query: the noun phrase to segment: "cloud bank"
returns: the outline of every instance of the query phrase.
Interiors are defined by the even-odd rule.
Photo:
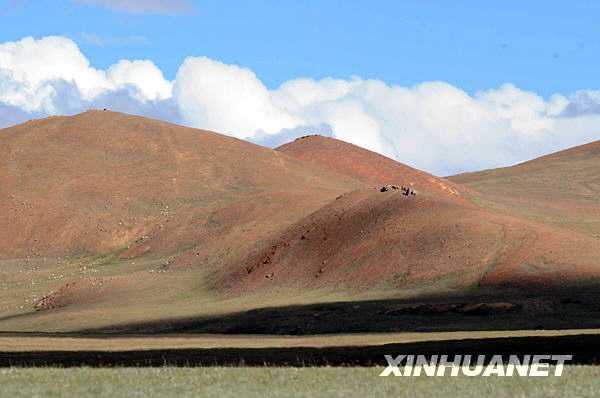
[[[92,108],[104,108],[147,116],[195,127],[213,130],[266,145],[277,145],[299,136],[314,133],[329,135],[373,150],[418,168],[442,175],[508,165],[553,151],[600,139],[600,91],[583,90],[570,95],[558,94],[545,98],[509,84],[471,94],[444,82],[426,82],[410,87],[391,85],[379,80],[325,78],[321,80],[302,78],[291,80],[274,89],[267,88],[251,70],[204,57],[189,57],[181,64],[174,81],[168,81],[151,60],[122,60],[104,70],[94,68],[71,39],[55,36],[40,39],[26,38],[19,41],[0,44],[0,126],[7,126],[34,117],[57,114],[73,114]]]

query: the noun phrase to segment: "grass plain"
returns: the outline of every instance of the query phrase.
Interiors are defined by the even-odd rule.
[[[432,377],[379,377],[380,367],[338,368],[334,367],[312,368],[254,368],[222,367],[198,368],[127,368],[111,369],[73,368],[69,369],[51,368],[12,368],[0,369],[0,397],[41,397],[48,398],[68,396],[123,397],[197,397],[201,396],[238,397],[360,397],[377,396],[400,397],[440,396],[473,397],[596,397],[600,386],[600,368],[589,366],[567,366],[562,377]]]

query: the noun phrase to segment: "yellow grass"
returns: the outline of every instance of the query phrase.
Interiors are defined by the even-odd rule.
[[[106,337],[57,337],[16,335],[0,337],[0,352],[31,351],[118,351],[164,349],[223,348],[274,348],[309,347],[363,346],[434,341],[522,337],[540,337],[600,334],[600,329],[571,329],[567,330],[530,330],[437,332],[360,334],[294,336],[204,335],[133,336]]]

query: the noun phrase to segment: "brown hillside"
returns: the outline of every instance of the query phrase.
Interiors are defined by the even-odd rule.
[[[33,121],[0,131],[0,258],[74,254],[99,254],[138,245],[126,257],[148,252],[163,255],[231,232],[245,229],[244,242],[259,239],[262,235],[314,210],[341,193],[358,186],[356,181],[302,163],[278,152],[218,134],[112,112],[91,111],[72,117],[56,117]]]
[[[277,150],[304,161],[318,164],[338,173],[348,175],[370,184],[399,184],[413,187],[416,190],[424,191],[444,197],[460,197],[467,189],[459,185],[416,169],[376,153],[343,141],[318,135],[312,135],[301,138],[277,148]]]
[[[254,291],[258,288],[273,291],[319,289],[323,290],[378,291],[393,294],[422,289],[465,291],[481,287],[540,288],[585,280],[600,276],[600,247],[589,237],[506,216],[447,200],[426,196],[406,196],[397,191],[380,192],[376,189],[366,189],[347,194],[304,219],[248,258],[242,268],[228,276],[223,282],[225,286],[237,293]]]
[[[304,219],[246,259],[241,269],[228,276],[223,283],[234,291],[249,292],[259,287],[276,291],[289,289],[362,290],[397,292],[422,288],[469,290],[480,287],[559,287],[571,283],[588,282],[600,276],[600,246],[594,237],[568,223],[546,222],[547,218],[531,216],[527,211],[535,205],[562,209],[562,221],[582,216],[587,209],[594,218],[598,212],[599,197],[596,188],[600,167],[597,145],[590,145],[555,154],[517,167],[518,177],[511,175],[494,185],[485,185],[505,169],[491,172],[488,180],[485,172],[453,180],[469,186],[472,190],[432,176],[371,152],[331,138],[309,136],[279,147],[285,153],[367,181],[385,183],[398,182],[419,187],[426,195],[406,196],[397,191],[362,190],[347,194]],[[489,203],[494,200],[512,204],[515,211],[500,211]],[[578,204],[572,212],[567,207]]]

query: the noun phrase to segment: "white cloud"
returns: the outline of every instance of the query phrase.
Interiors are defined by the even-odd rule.
[[[358,81],[353,82],[344,80],[328,78],[317,81],[305,78],[288,81],[282,84],[274,93],[275,100],[278,105],[295,111],[312,106],[314,104],[330,101],[334,101],[350,93],[352,86],[358,83]]]
[[[129,60],[122,60],[110,67],[107,72],[108,78],[118,89],[127,85],[131,85],[137,88],[140,94],[138,97],[139,101],[165,99],[172,97],[172,84],[166,80],[159,68],[154,65],[151,61],[145,60],[127,61]]]
[[[233,65],[228,65],[203,57],[191,57],[186,59],[178,71],[174,88],[176,101],[179,105],[181,113],[186,120],[193,125],[219,131],[223,131],[241,138],[252,137],[261,130],[267,133],[274,133],[286,128],[292,128],[300,124],[301,120],[294,117],[274,104],[271,93],[250,70]]]
[[[0,101],[10,105],[21,107],[27,111],[42,110],[49,112],[55,112],[51,99],[56,90],[52,83],[58,79],[76,85],[83,99],[89,99],[110,87],[103,72],[90,67],[88,60],[79,50],[74,42],[64,37],[52,36],[36,40],[30,37],[14,42],[8,42],[0,45]]]
[[[584,122],[580,116],[565,117],[564,113],[571,101],[561,95],[554,95],[548,100],[509,84],[472,95],[444,82],[427,82],[411,87],[390,86],[381,81],[354,79],[347,81],[334,81],[330,79],[319,81],[295,81],[286,83],[274,92],[278,103],[290,110],[292,115],[305,118],[307,124],[325,123],[331,126],[334,136],[377,151],[422,169],[443,175],[469,170],[508,165],[549,152],[600,138],[599,118],[588,118]]]
[[[552,127],[552,120],[547,117],[550,113],[550,104],[546,102],[543,98],[533,93],[523,91],[510,84],[506,84],[499,88],[499,89],[478,93],[477,98],[483,106],[484,106],[500,119],[509,121],[512,130],[525,134],[533,134],[545,131]]]
[[[132,97],[141,102],[161,100],[171,98],[172,83],[163,78],[162,72],[150,61],[144,60],[129,61],[122,60],[105,71],[93,68],[74,42],[68,38],[56,36],[49,36],[38,40],[28,37],[19,41],[0,44],[0,103],[20,108],[28,112],[42,112],[48,114],[62,113],[79,110],[107,93],[129,88]]]
[[[74,42],[65,37],[48,37],[37,40],[31,38],[0,44],[0,119],[0,126],[22,120],[24,116],[79,112],[89,107],[102,107],[164,119],[260,142],[272,144],[314,131],[327,134],[382,153],[419,168],[442,175],[471,170],[508,165],[550,152],[600,138],[600,91],[584,90],[569,96],[556,94],[547,99],[509,84],[472,94],[444,82],[426,82],[410,87],[390,85],[378,80],[348,79],[297,79],[286,82],[270,91],[251,70],[202,57],[190,57],[182,64],[174,82],[167,81],[158,67],[148,60],[122,60],[105,70],[94,69]]]
[[[184,13],[190,11],[193,7],[192,3],[187,0],[73,0],[76,2],[81,4],[97,6],[119,11],[131,13],[142,13],[165,14],[175,14]]]

